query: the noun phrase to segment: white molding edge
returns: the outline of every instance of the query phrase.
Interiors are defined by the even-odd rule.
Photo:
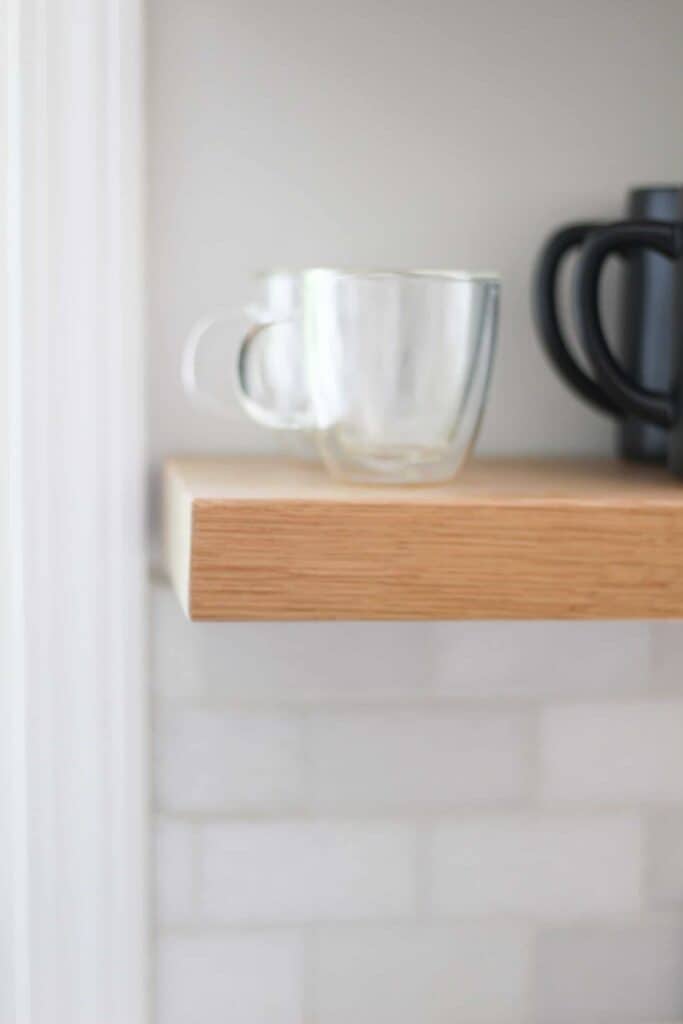
[[[143,56],[143,0],[5,0],[0,18],[2,61],[3,207],[2,307],[8,338],[0,379],[8,401],[0,426],[0,466],[7,485],[0,520],[0,563],[9,580],[0,614],[7,644],[0,700],[0,768],[10,784],[0,786],[0,832],[12,852],[0,872],[0,990],[0,1019],[8,1024],[148,1024],[147,771],[143,369],[144,365]]]

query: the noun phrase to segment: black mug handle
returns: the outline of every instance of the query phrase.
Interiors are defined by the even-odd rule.
[[[652,221],[626,221],[609,226],[592,234],[584,248],[577,281],[577,302],[584,346],[594,368],[598,381],[612,400],[625,412],[658,426],[671,427],[676,419],[676,398],[673,392],[651,390],[643,387],[624,372],[612,355],[602,328],[599,307],[599,286],[601,272],[609,255],[638,247],[648,247],[674,261],[683,254],[683,224]]]
[[[534,278],[533,290],[534,312],[538,331],[546,353],[555,367],[581,397],[600,410],[618,418],[624,417],[620,406],[613,402],[606,391],[583,371],[572,355],[560,325],[557,306],[557,280],[561,263],[570,250],[582,245],[588,236],[600,227],[598,223],[584,222],[567,225],[559,230],[550,237],[541,251]]]

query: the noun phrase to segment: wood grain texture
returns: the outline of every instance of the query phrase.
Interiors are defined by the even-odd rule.
[[[242,458],[169,460],[165,472],[165,529],[167,564],[185,612],[195,620],[562,619],[683,618],[683,486],[661,469],[621,465],[607,460],[476,460],[451,484],[425,488],[348,486],[333,481],[315,464],[246,457]]]

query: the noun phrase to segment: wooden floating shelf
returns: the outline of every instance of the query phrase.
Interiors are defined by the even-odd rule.
[[[184,610],[194,620],[623,619],[683,617],[683,485],[661,469],[621,464],[605,460],[474,460],[452,484],[427,487],[374,487],[345,485],[331,480],[318,464],[251,457],[213,459],[183,458],[168,460],[165,469],[165,544],[168,569]]]

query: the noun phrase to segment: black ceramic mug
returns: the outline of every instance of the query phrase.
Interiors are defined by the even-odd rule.
[[[533,287],[534,310],[538,331],[546,352],[557,370],[582,398],[601,411],[619,420],[618,449],[623,458],[641,461],[664,461],[666,457],[667,432],[624,409],[601,383],[586,374],[572,354],[560,324],[557,306],[557,280],[562,261],[571,250],[584,244],[601,226],[593,221],[569,224],[552,235],[541,252]],[[627,261],[622,281],[618,346],[625,369],[638,383],[647,388],[661,389],[669,386],[671,371],[673,304],[676,272],[662,255],[642,248],[621,252]],[[627,217],[633,220],[670,221],[676,217],[683,188],[668,186],[637,187],[628,194]]]
[[[585,245],[578,273],[577,292],[578,313],[583,342],[599,383],[612,402],[626,414],[665,429],[668,435],[668,465],[677,476],[683,478],[683,201],[679,201],[678,219],[670,224],[651,221],[627,221],[615,224],[593,233]],[[674,271],[676,281],[673,323],[672,368],[669,382],[662,388],[647,387],[627,367],[621,365],[611,353],[602,328],[598,297],[601,272],[608,257],[615,253],[637,250],[659,254],[664,257]],[[668,339],[668,332],[664,331],[659,339],[662,344]]]

